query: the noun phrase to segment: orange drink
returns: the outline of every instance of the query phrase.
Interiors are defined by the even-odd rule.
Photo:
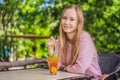
[[[56,55],[52,56],[49,56],[48,58],[48,62],[49,70],[51,74],[57,74],[58,68],[57,70],[58,66],[58,56],[54,56]]]

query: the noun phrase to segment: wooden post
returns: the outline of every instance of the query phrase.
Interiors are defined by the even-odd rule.
[[[36,43],[36,39],[33,39],[34,44],[32,48],[34,56],[34,59],[36,59],[36,48],[37,50]]]
[[[13,52],[13,61],[17,61],[17,49],[15,48]]]

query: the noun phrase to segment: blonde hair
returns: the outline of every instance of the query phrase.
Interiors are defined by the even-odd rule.
[[[79,43],[80,39],[80,35],[83,29],[84,20],[82,10],[80,10],[80,8],[76,6],[69,6],[65,8],[62,13],[61,20],[64,14],[67,9],[71,9],[71,8],[75,9],[77,16],[77,20],[78,18],[77,23],[77,28],[76,33],[74,38],[73,43],[74,44],[72,48],[72,58],[71,65],[75,64],[76,60],[78,56],[79,47],[80,41]],[[65,33],[62,28],[61,23],[60,21],[59,34],[60,32],[60,44],[61,42],[60,47],[60,51],[62,59],[62,63],[66,65],[67,51],[67,39]]]

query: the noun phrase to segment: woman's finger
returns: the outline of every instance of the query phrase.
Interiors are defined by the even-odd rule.
[[[55,39],[51,37],[48,41],[47,44],[48,45],[55,45],[56,41]]]
[[[54,46],[55,44],[56,43],[52,41],[48,41],[46,44],[50,46]]]
[[[51,41],[52,39],[55,43],[59,40],[57,38],[51,37]]]

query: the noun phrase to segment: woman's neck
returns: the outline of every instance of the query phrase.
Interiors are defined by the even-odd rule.
[[[66,34],[68,41],[68,42],[73,43],[73,38],[74,40],[75,33],[68,33],[70,34]]]

